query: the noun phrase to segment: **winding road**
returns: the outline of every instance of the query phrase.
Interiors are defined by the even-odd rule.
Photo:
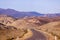
[[[46,36],[42,33],[33,29],[30,30],[33,32],[33,36],[25,40],[47,40]]]

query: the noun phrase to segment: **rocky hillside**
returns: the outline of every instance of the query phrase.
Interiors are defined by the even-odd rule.
[[[55,21],[57,22],[51,22],[47,24],[43,25],[38,28],[37,29],[41,30],[53,35],[54,36],[56,36],[58,40],[60,40],[60,21]]]
[[[25,32],[22,30],[16,28],[12,26],[7,26],[3,24],[0,23],[0,40],[12,40],[16,38],[18,37],[16,36],[20,37],[23,36]]]
[[[0,23],[7,25],[9,25],[15,21],[17,19],[12,17],[11,16],[5,15],[0,15]]]
[[[35,17],[36,16],[29,17],[19,18],[15,18],[10,16],[4,15],[0,15],[0,40],[55,40],[55,36],[56,36],[58,40],[60,40],[60,35],[59,37],[60,33],[60,17],[51,18],[47,17],[39,17],[41,16]]]

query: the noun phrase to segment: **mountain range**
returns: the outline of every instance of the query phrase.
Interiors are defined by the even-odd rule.
[[[22,17],[29,16],[27,17],[32,16],[37,16],[48,17],[53,17],[60,16],[60,13],[51,14],[53,13],[49,14],[44,14],[32,11],[30,12],[25,12],[17,11],[13,9],[4,9],[0,8],[0,14],[4,14],[9,15],[15,17]]]
[[[36,12],[23,12],[17,11],[13,9],[4,9],[0,8],[0,15],[1,13],[0,18],[0,40],[60,40],[60,16],[59,18],[60,14],[60,13],[59,13],[51,14],[53,13],[49,14],[44,14]],[[16,17],[18,17],[20,18],[14,18]],[[21,18],[19,17],[23,17],[24,18]],[[54,18],[49,18],[52,17]],[[5,14],[5,15],[4,16],[4,14]],[[28,17],[25,17],[26,16]],[[42,17],[41,18],[41,16],[42,16]]]

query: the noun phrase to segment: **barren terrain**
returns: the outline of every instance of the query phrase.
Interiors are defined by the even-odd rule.
[[[58,17],[53,18],[43,17],[30,17],[18,18],[14,18],[10,16],[4,15],[0,15],[0,40],[55,40],[55,35],[57,38],[57,40],[60,40],[60,18]]]

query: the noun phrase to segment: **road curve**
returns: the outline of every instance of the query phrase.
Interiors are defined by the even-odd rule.
[[[25,40],[47,40],[46,36],[42,33],[33,29],[30,30],[33,32],[33,36]]]

